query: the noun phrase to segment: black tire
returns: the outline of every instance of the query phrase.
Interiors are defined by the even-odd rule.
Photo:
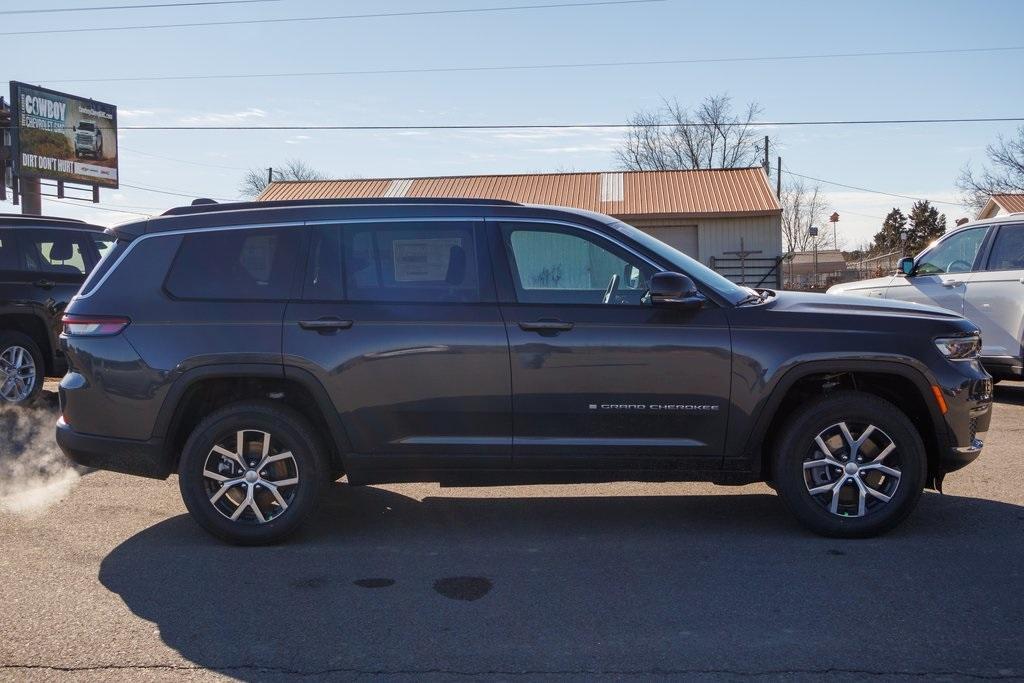
[[[778,492],[786,506],[805,526],[819,534],[831,537],[854,538],[872,537],[892,529],[910,514],[920,499],[927,473],[927,457],[920,435],[907,416],[894,405],[874,395],[855,391],[843,391],[804,405],[787,421],[774,447],[772,476]],[[831,510],[833,495],[831,490],[814,495],[809,491],[832,486],[848,476],[842,448],[834,448],[834,444],[848,443],[837,423],[845,423],[856,441],[869,425],[876,427],[864,445],[863,462],[851,467],[853,473],[841,487],[837,512]],[[836,436],[822,439],[842,468],[815,466],[805,470],[805,462],[819,459],[821,451],[814,438],[823,433]],[[898,477],[866,469],[891,443],[895,447],[880,463],[900,472]],[[859,502],[861,487],[869,487],[891,498],[886,503],[873,495],[866,495],[862,516]]]
[[[198,425],[187,440],[179,462],[179,485],[184,502],[191,515],[209,533],[230,543],[241,545],[263,545],[279,542],[294,533],[315,510],[328,482],[329,470],[322,445],[307,421],[294,409],[269,401],[254,401],[233,404],[214,412]],[[258,482],[240,482],[226,489],[218,500],[218,508],[210,499],[224,485],[203,474],[208,462],[219,469],[209,471],[233,481],[245,476],[246,470],[233,460],[212,452],[216,445],[230,442],[238,432],[251,431],[271,434],[271,455],[290,451],[292,457],[277,462],[274,467],[285,467],[285,478],[260,475]],[[262,502],[257,513],[250,504],[234,522],[227,514],[245,506],[234,502],[241,498],[247,501],[246,491],[252,491],[256,502]],[[266,482],[288,481],[292,478],[299,480],[293,485],[278,485],[281,498],[274,500]],[[252,446],[256,439],[244,438],[246,447]],[[285,500],[287,504],[283,510],[276,500]],[[256,520],[256,514],[264,514],[266,521]],[[259,437],[259,445],[265,437]]]
[[[0,357],[12,347],[20,347],[28,351],[32,358],[35,370],[34,383],[25,399],[17,401],[9,401],[0,396],[0,405],[30,405],[36,401],[42,390],[45,379],[46,371],[43,355],[38,345],[31,337],[20,332],[11,331],[9,332],[0,332]]]

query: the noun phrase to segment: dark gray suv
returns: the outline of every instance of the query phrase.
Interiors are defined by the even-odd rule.
[[[935,308],[882,301],[748,289],[735,284],[641,231],[601,214],[496,201],[404,199],[212,205],[179,208],[155,219],[114,227],[115,250],[90,277],[64,317],[63,345],[71,367],[61,383],[57,440],[68,456],[85,465],[162,479],[177,471],[185,505],[205,530],[232,542],[251,544],[279,541],[309,517],[328,482],[346,475],[350,485],[418,481],[455,485],[700,480],[732,485],[767,480],[801,522],[821,534],[849,537],[872,535],[891,528],[912,511],[924,487],[940,487],[943,476],[978,457],[990,418],[992,381],[978,362],[978,328],[960,316]]]

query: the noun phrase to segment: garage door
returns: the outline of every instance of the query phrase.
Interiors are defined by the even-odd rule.
[[[699,260],[698,245],[698,231],[696,226],[680,226],[676,227],[646,227],[640,228],[646,233],[686,254],[692,258]]]

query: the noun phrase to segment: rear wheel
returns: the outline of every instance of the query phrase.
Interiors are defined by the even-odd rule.
[[[32,338],[19,332],[0,333],[0,401],[12,404],[27,404],[37,398],[42,389],[45,372],[44,360],[38,346]]]
[[[267,402],[232,404],[212,414],[197,426],[185,445],[179,465],[179,484],[186,507],[197,522],[208,532],[231,543],[253,545],[275,543],[292,534],[314,511],[328,480],[328,472],[323,459],[323,449],[307,421],[289,407]]]
[[[852,538],[873,536],[893,528],[911,512],[919,500],[927,472],[927,459],[921,438],[911,422],[896,406],[874,395],[858,392],[842,392],[808,405],[787,422],[776,445],[773,476],[778,492],[786,505],[802,523],[816,532],[827,536]]]

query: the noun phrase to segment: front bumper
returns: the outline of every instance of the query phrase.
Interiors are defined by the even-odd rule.
[[[981,453],[990,424],[993,400],[993,381],[983,370],[983,377],[974,376],[965,378],[951,387],[942,387],[942,393],[948,408],[944,416],[948,434],[946,444],[942,445],[939,455],[939,467],[942,474],[958,470],[973,462]]]
[[[56,439],[59,446],[66,456],[76,463],[87,467],[165,480],[171,472],[162,438],[143,441],[96,436],[78,433],[65,423],[62,416],[56,424]]]

